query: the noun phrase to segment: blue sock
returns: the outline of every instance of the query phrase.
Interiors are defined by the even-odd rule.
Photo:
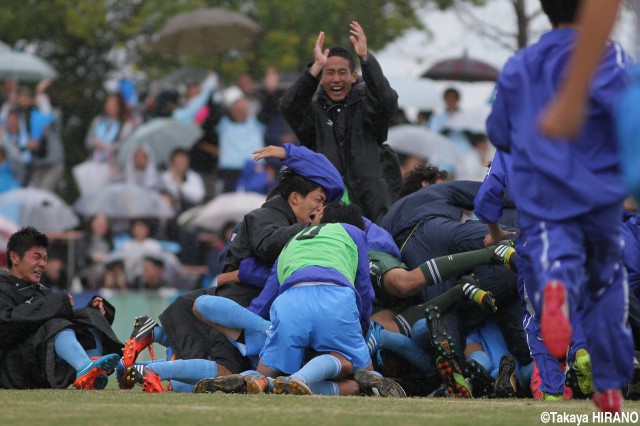
[[[163,327],[156,325],[153,329],[153,337],[154,342],[158,343],[163,346],[165,347],[169,347],[170,343],[168,337],[165,332]]]
[[[190,384],[195,384],[200,380],[204,378],[212,378],[217,377],[217,366],[216,362],[202,359],[192,359],[188,360],[180,360],[149,363],[147,367],[159,375],[164,380],[175,380]]]
[[[340,396],[340,389],[338,384],[332,381],[322,380],[324,381],[315,382],[308,385],[314,394],[323,395],[327,395]]]
[[[93,327],[89,327],[88,330],[93,336],[96,343],[96,347],[94,349],[86,350],[87,355],[91,358],[98,356],[99,357],[103,355],[102,333]]]
[[[76,370],[79,371],[87,367],[91,361],[87,354],[78,341],[74,331],[70,329],[65,329],[58,333],[57,333],[54,339],[54,349],[57,356],[64,360]]]
[[[418,347],[428,350],[430,349],[430,335],[428,326],[426,320],[419,320],[412,326],[411,333],[411,338]]]
[[[468,358],[468,360],[475,360],[479,364],[495,379],[497,376],[497,370],[495,376],[493,375],[494,366],[491,360],[487,354],[483,351],[474,351]]]
[[[266,334],[266,330],[270,327],[271,323],[231,300],[223,297],[204,295],[197,298],[195,303],[197,311],[208,321],[226,327],[231,328],[248,329]]]
[[[383,329],[380,332],[381,343],[383,348],[390,350],[401,356],[406,360],[426,377],[429,377],[437,373],[432,364],[431,357],[428,352],[416,345],[412,339],[400,333],[391,332]]]
[[[291,376],[299,379],[309,384],[324,380],[336,378],[339,374],[341,370],[341,365],[339,360],[335,356],[329,355],[321,355],[312,359],[297,372]]]
[[[517,374],[519,384],[522,389],[529,389],[530,385],[533,368],[533,362],[528,364],[519,368]]]
[[[172,387],[175,392],[184,393],[190,393],[193,391],[194,385],[174,380],[170,381]]]

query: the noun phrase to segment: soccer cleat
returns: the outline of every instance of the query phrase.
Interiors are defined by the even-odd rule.
[[[430,305],[425,308],[426,319],[431,335],[432,346],[434,347],[437,353],[436,366],[451,397],[464,398],[472,398],[472,392],[471,387],[466,380],[460,367],[455,357],[456,350],[453,340],[449,334],[439,312],[438,307]]]
[[[354,375],[354,379],[358,384],[362,393],[382,397],[392,397],[401,398],[406,397],[406,393],[402,387],[397,382],[390,378],[383,377],[368,370],[358,370]]]
[[[373,358],[375,354],[375,356],[378,367],[383,367],[383,362],[381,354],[382,346],[380,335],[380,331],[384,328],[380,324],[370,319],[368,331],[365,336],[365,341],[369,349],[370,355]]]
[[[596,406],[603,412],[617,413],[621,412],[622,406],[622,393],[617,389],[610,389],[602,392],[596,391],[593,395],[593,400]]]
[[[313,395],[313,393],[307,384],[306,384],[301,380],[294,377],[288,376],[279,376],[274,381],[274,393],[278,394],[301,395]]]
[[[477,278],[474,274],[469,274],[463,276],[458,279],[457,283],[462,284],[465,296],[474,303],[480,306],[486,313],[494,313],[498,311],[491,293],[483,290],[480,288],[480,284]]]
[[[497,307],[495,303],[495,299],[493,297],[491,291],[486,291],[482,298],[480,305],[483,311],[487,313],[496,313],[497,311]]]
[[[124,365],[122,359],[120,359],[115,369],[117,381],[120,389],[123,390],[128,390],[134,387],[136,382],[130,379],[127,375],[128,369]]]
[[[579,349],[576,353],[576,357],[572,367],[575,370],[579,388],[583,394],[588,396],[593,393],[593,380],[591,368],[591,362],[589,353],[584,349]]]
[[[135,362],[137,358],[142,351],[153,343],[153,329],[157,324],[153,319],[147,316],[141,316],[135,318],[133,330],[129,339],[127,340],[123,349],[123,362],[126,367],[131,367]]]
[[[509,354],[504,354],[500,360],[498,376],[495,381],[494,391],[496,398],[512,398],[516,396],[517,387],[515,373],[515,358]]]
[[[471,382],[472,394],[475,398],[478,398],[492,395],[494,389],[495,381],[486,369],[475,360],[470,360],[466,362],[464,370],[464,376],[468,378]]]
[[[155,372],[147,366],[141,365],[134,365],[126,369],[125,377],[131,382],[141,384],[143,389],[147,393],[160,393],[167,392],[167,389],[161,383],[161,377]]]
[[[517,251],[513,248],[513,242],[510,240],[503,240],[494,245],[490,247],[492,259],[498,263],[503,265],[509,270],[517,274],[515,263],[512,258],[513,254]]]
[[[117,354],[109,354],[96,359],[92,360],[88,366],[83,369],[78,371],[73,386],[77,389],[85,389],[89,390],[98,389],[104,389],[108,382],[108,375],[112,374],[120,358]]]
[[[213,393],[217,392],[230,393],[238,393],[242,394],[246,393],[246,386],[245,377],[239,374],[230,374],[232,375],[221,376],[214,378],[206,378],[201,380],[194,386],[193,393]]]
[[[569,309],[566,289],[562,283],[557,280],[553,280],[546,285],[543,292],[542,316],[541,325],[541,334],[545,344],[548,349],[550,354],[558,358],[564,358],[571,340],[572,328],[569,317]]]

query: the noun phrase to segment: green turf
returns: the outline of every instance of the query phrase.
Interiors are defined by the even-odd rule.
[[[22,391],[0,391],[0,425],[47,424],[73,425],[90,424],[132,425],[136,424],[169,425],[215,424],[242,425],[380,425],[388,426],[427,425],[541,425],[540,416],[545,411],[565,412],[569,414],[587,414],[591,425],[594,407],[591,401],[573,401],[554,403],[531,400],[465,400],[416,398],[392,399],[365,397],[306,397],[267,395],[255,396],[211,394],[185,394],[171,393],[156,395],[145,394],[139,388],[131,391],[108,390],[102,391],[52,390]],[[625,401],[624,411],[640,411],[640,402]]]

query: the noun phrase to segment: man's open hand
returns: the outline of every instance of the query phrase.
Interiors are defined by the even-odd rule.
[[[351,34],[350,39],[355,49],[356,53],[362,60],[366,61],[368,57],[368,53],[367,46],[366,37],[362,28],[357,21],[353,21],[350,25],[350,32]]]

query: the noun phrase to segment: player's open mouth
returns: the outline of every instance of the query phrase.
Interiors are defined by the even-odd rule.
[[[312,213],[309,217],[309,222],[313,222],[315,220],[316,214],[314,213],[313,215]]]

